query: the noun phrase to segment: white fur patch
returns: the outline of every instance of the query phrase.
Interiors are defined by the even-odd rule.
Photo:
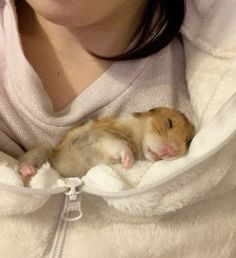
[[[29,185],[32,188],[37,188],[41,189],[46,188],[50,188],[57,187],[57,180],[61,178],[57,171],[52,168],[48,162],[47,162],[38,170],[36,175],[32,177],[32,178]]]

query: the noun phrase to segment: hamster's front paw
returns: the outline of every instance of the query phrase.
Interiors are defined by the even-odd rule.
[[[30,164],[24,163],[20,165],[18,169],[20,174],[24,177],[30,177],[35,175],[36,174],[36,170],[34,166]]]
[[[134,162],[134,158],[133,153],[130,148],[126,148],[125,150],[121,151],[121,162],[124,168],[127,169],[131,168]]]

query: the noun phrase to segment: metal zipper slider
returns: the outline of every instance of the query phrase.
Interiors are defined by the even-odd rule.
[[[70,222],[78,220],[82,217],[81,202],[81,187],[83,184],[82,180],[79,179],[81,178],[76,177],[72,177],[70,178],[66,178],[64,182],[64,186],[69,188],[70,189],[66,192],[65,193],[66,196],[65,201],[64,212],[62,213],[62,217],[65,221],[69,221]]]

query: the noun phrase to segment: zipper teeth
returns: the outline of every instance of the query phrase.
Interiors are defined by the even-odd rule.
[[[64,199],[64,204],[62,207],[59,217],[59,221],[57,227],[57,228],[54,239],[55,243],[54,241],[51,252],[49,258],[61,258],[62,256],[64,244],[65,239],[65,235],[68,224],[68,222],[62,218],[62,215],[65,209],[67,209],[68,205],[67,198],[66,196]]]
[[[29,194],[34,194],[45,195],[45,196],[57,194],[64,193],[67,191],[68,191],[68,187],[62,187],[48,188],[36,189],[24,187],[16,186],[7,185],[0,183],[0,189],[3,190],[7,190],[18,193]]]
[[[61,216],[60,218],[61,222],[60,221],[59,228],[60,226],[59,231],[56,237],[57,237],[57,239],[54,253],[53,258],[61,258],[63,253],[64,242],[65,240],[65,236],[68,224],[68,221],[64,220]]]

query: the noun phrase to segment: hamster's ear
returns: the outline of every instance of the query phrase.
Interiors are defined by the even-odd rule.
[[[137,118],[139,118],[143,117],[143,112],[135,112],[131,114],[133,115],[133,116]]]
[[[153,108],[151,109],[147,112],[152,112],[150,113],[156,112],[156,109],[158,108]]]
[[[152,108],[150,110],[142,112],[137,112],[133,113],[133,116],[137,118],[140,118],[154,115],[155,114],[160,113],[161,109],[162,108],[156,107]]]
[[[151,109],[148,111],[148,112],[152,114],[153,116],[153,114],[157,114],[161,112],[163,108],[161,107],[155,107]]]

